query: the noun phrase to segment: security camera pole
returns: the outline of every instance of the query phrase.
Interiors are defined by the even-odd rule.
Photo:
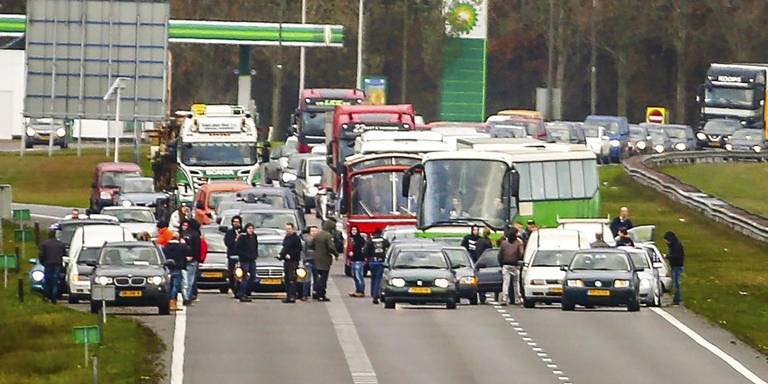
[[[121,77],[117,77],[108,91],[103,98],[106,102],[114,93],[115,95],[115,123],[119,125],[120,110],[120,106],[121,90],[125,88],[124,82],[132,80],[131,78]],[[120,136],[119,132],[115,134],[114,153],[114,162],[119,162],[119,140]]]

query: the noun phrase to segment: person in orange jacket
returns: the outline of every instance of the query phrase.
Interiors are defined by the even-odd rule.
[[[162,247],[168,244],[173,238],[173,231],[168,228],[167,222],[162,221],[157,223],[158,229],[158,233],[156,243]]]

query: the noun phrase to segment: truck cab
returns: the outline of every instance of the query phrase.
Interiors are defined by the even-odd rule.
[[[299,105],[292,117],[292,127],[298,137],[300,153],[309,153],[311,147],[325,144],[325,126],[332,121],[335,107],[339,105],[356,105],[364,103],[367,97],[361,89],[341,89],[315,88],[302,90]]]

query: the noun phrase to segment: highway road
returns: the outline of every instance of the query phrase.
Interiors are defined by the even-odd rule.
[[[311,301],[285,304],[269,296],[243,304],[226,295],[211,292],[202,294],[199,301],[160,326],[166,334],[173,333],[168,350],[172,355],[170,383],[280,382],[285,383],[527,383],[648,383],[672,381],[686,383],[764,383],[768,378],[768,363],[765,356],[746,346],[728,333],[680,307],[657,309],[642,308],[639,313],[629,313],[622,309],[578,310],[569,314],[554,306],[531,309],[490,304],[475,306],[463,305],[454,311],[439,307],[399,305],[396,310],[388,310],[365,299],[347,297],[347,292],[353,291],[353,282],[342,274],[341,262],[336,262],[329,285],[329,304]],[[45,207],[31,206],[34,214],[47,215],[53,213]],[[158,327],[156,317],[148,316],[153,329]]]

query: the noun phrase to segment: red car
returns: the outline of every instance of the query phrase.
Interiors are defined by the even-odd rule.
[[[142,170],[137,164],[120,162],[104,162],[97,165],[94,173],[91,187],[90,208],[92,212],[100,212],[103,207],[113,205],[113,196],[119,189],[120,181],[126,177],[139,176],[143,176]]]

